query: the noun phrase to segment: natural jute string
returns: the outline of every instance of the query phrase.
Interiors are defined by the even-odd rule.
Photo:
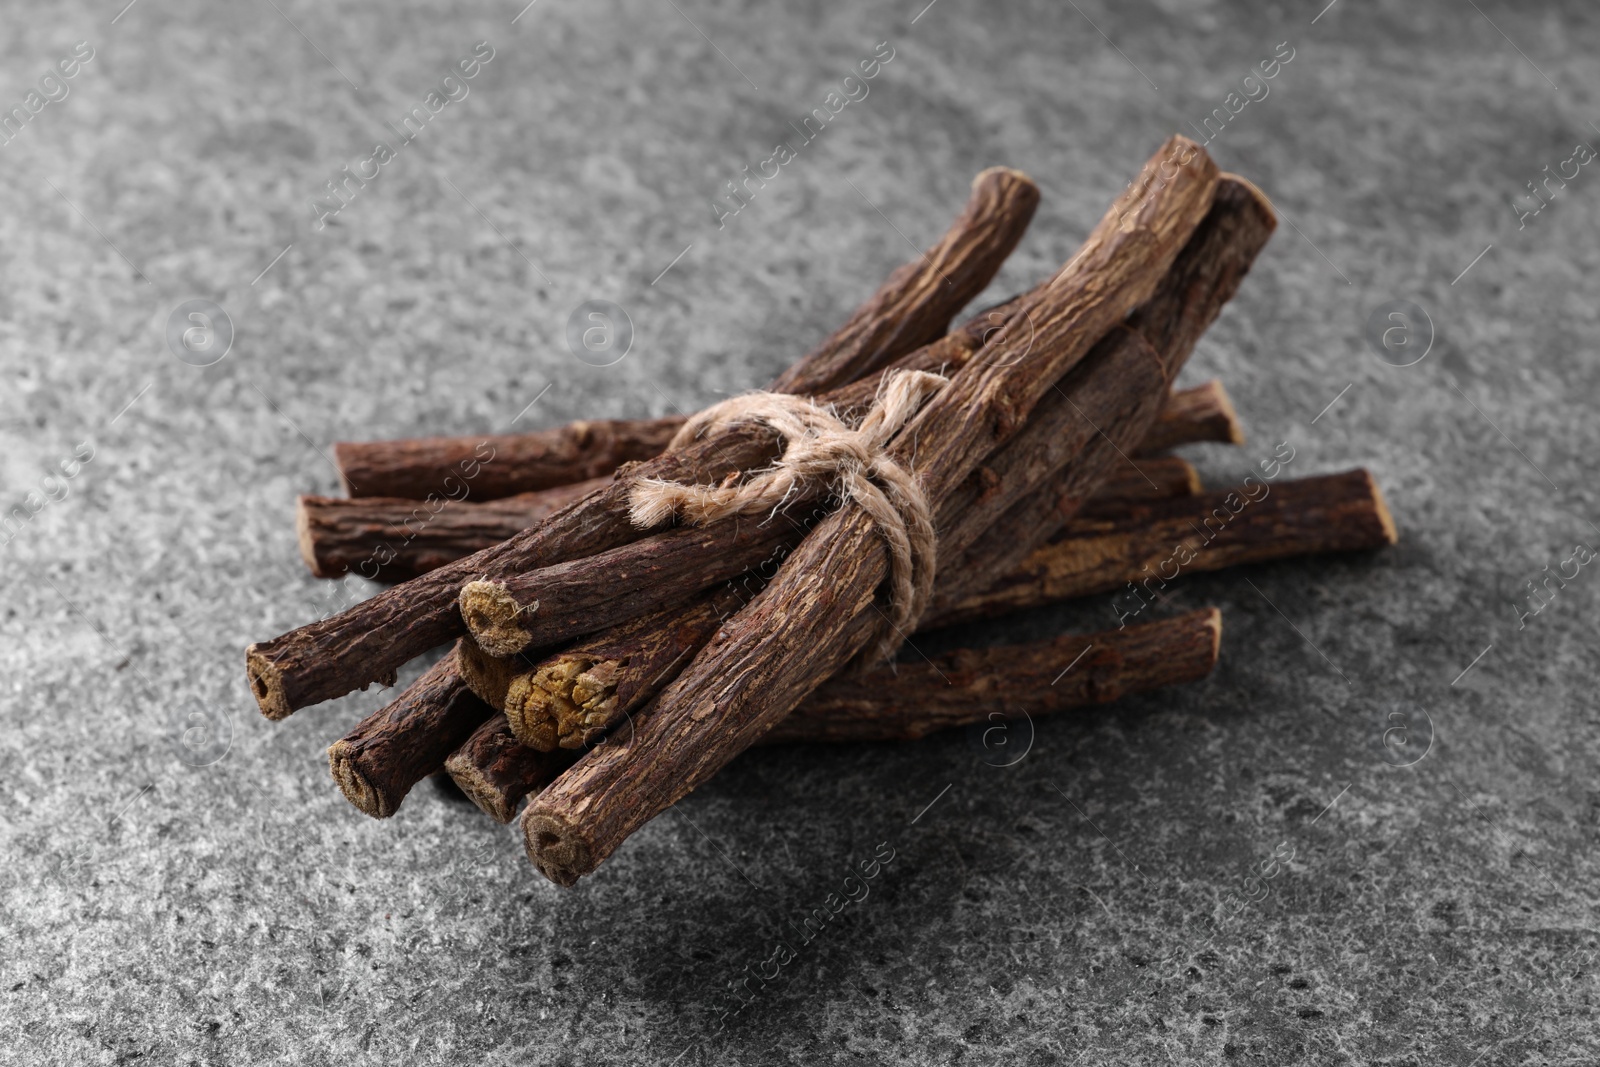
[[[923,611],[932,589],[936,563],[936,538],[929,504],[914,475],[885,454],[885,445],[949,379],[922,371],[901,371],[890,376],[868,412],[853,429],[829,409],[801,396],[759,392],[731,398],[695,415],[678,431],[669,448],[676,448],[709,431],[740,423],[757,423],[771,428],[785,443],[783,454],[768,468],[751,473],[741,484],[726,486],[689,485],[658,479],[641,479],[630,492],[630,516],[636,527],[651,528],[677,516],[696,526],[728,516],[775,512],[796,494],[832,479],[844,499],[858,504],[872,520],[889,547],[891,608],[889,623],[869,648],[867,663],[885,658],[898,647]]]

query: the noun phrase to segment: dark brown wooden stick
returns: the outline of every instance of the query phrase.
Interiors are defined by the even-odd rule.
[[[737,613],[639,719],[633,743],[591,751],[543,792],[524,814],[522,824],[530,858],[552,881],[568,886],[593,869],[634,830],[720,769],[866,646],[878,626],[865,618],[889,569],[885,549],[870,519],[856,505],[846,505],[817,525],[753,602]],[[1153,158],[1051,285],[1019,310],[1033,326],[1033,343],[1027,358],[1015,361],[976,357],[921,412],[888,450],[897,461],[910,464],[937,510],[978,465],[1019,432],[1044,394],[1126,315],[1151,296],[1209,209],[1219,176],[1213,163],[1194,142],[1175,137]],[[1129,401],[1147,400],[1152,421],[1166,387],[1164,377],[1153,400],[1135,392]],[[1135,357],[1154,359],[1147,344]]]
[[[1189,443],[1214,442],[1238,445],[1243,444],[1245,436],[1230,399],[1220,381],[1214,379],[1188,389],[1174,390],[1138,449],[1140,455],[1158,453]]]
[[[1130,503],[1124,511],[1080,515],[1055,542],[1037,550],[1019,567],[987,589],[948,606],[937,601],[925,624],[931,627],[988,617],[1059,600],[1124,589],[1119,616],[1135,617],[1174,577],[1302,555],[1373,550],[1396,542],[1396,526],[1369,471],[1357,470],[1272,484],[1258,479],[1255,485],[1166,501]]]
[[[352,572],[374,580],[403,581],[497,544],[533,526],[568,504],[605,484],[605,478],[486,501],[461,500],[420,502],[410,499],[369,497],[356,499],[302,495],[297,502],[297,526],[302,556],[314,576],[335,577]],[[1230,411],[1225,415],[1217,402],[1228,403],[1219,382],[1212,381],[1188,390],[1176,391],[1167,399],[1155,426],[1136,451],[1143,457],[1189,442],[1242,439]]]
[[[619,472],[615,480],[511,538],[415,578],[341,612],[246,649],[247,677],[264,716],[280,720],[296,710],[372,684],[391,685],[398,666],[461,635],[465,630],[457,604],[460,587],[473,579],[489,579],[556,564],[627,544],[647,535],[629,520],[629,498],[634,481],[645,476],[689,483],[710,483],[769,463],[779,451],[773,435],[757,426],[735,426],[712,438],[698,440]],[[988,310],[958,330],[901,359],[894,368],[927,369],[965,360],[1006,324],[1020,306],[1020,300]],[[870,398],[878,384],[871,379],[821,396],[820,400],[848,408]]]
[[[771,388],[777,392],[821,393],[864,377],[944,335],[953,317],[988,285],[1025,232],[1039,201],[1039,189],[1025,174],[1005,168],[989,168],[974,178],[966,207],[939,242],[922,255],[899,267],[845,324],[782,374]],[[348,495],[423,499],[433,493],[459,497],[444,480],[451,477],[469,488],[471,499],[480,501],[607,476],[622,463],[647,459],[662,452],[683,419],[581,421],[535,433],[335,443],[334,457]]]
[[[314,576],[334,578],[352,572],[373,580],[399,581],[422,574],[491,546],[533,526],[577,500],[605,486],[611,479],[609,471],[606,477],[493,500],[447,500],[442,502],[371,496],[352,499],[303,495],[297,501],[296,525],[301,556]]]
[[[905,741],[953,727],[1035,717],[1109,702],[1129,695],[1202,679],[1215,667],[1222,620],[1216,609],[1204,609],[1173,618],[1090,635],[1067,635],[1037,643],[944,653],[930,662],[883,667],[863,678],[843,677],[828,682],[756,743],[762,745],[851,741]],[[510,822],[523,798],[544,788],[577,754],[540,752],[519,743],[503,717],[495,716],[445,762],[446,770],[481,809],[502,823]]]
[[[1215,666],[1221,635],[1221,613],[1211,607],[1173,618],[1089,635],[1068,635],[1024,645],[958,650],[927,659],[882,666],[861,677],[839,676],[824,684],[759,740],[758,744],[914,740],[936,731],[967,725],[1036,716],[1109,702],[1128,695],[1205,678]]]
[[[364,442],[335,442],[332,453],[344,488],[349,497],[430,498],[488,500],[521,492],[565,485],[611,474],[621,464],[651,458],[664,450],[683,420],[676,418],[578,421],[530,433],[465,437],[436,437]]]
[[[468,689],[458,674],[456,654],[453,649],[390,704],[362,721],[348,734],[328,748],[330,773],[347,799],[362,812],[380,819],[393,815],[413,785],[440,767],[447,755],[461,745],[479,724],[495,713]]]

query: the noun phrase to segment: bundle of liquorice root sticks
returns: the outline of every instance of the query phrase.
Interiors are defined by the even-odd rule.
[[[332,775],[352,804],[373,817],[392,816],[415,782],[442,769],[490,816],[509,823],[519,807],[528,856],[551,881],[568,886],[603,862],[626,838],[754,743],[911,739],[954,726],[1081,707],[1206,676],[1217,658],[1221,616],[1209,609],[1080,636],[885,662],[881,652],[915,631],[1125,587],[1141,599],[1180,574],[1306,554],[1373,549],[1395,541],[1395,528],[1367,471],[1202,491],[1193,467],[1165,452],[1186,442],[1243,440],[1220,383],[1172,392],[1171,382],[1276,227],[1270,204],[1247,180],[1221,173],[1200,146],[1176,136],[1151,158],[1066,265],[1036,288],[951,329],[952,318],[988,285],[1029,224],[1039,193],[1027,176],[1000,167],[979,174],[962,215],[933,247],[898,270],[839,328],[756,398],[839,428],[861,456],[829,476],[796,476],[795,448],[823,438],[757,418],[729,418],[680,433],[684,419],[581,422],[529,434],[340,444],[336,453],[350,498],[302,497],[298,521],[301,549],[314,574],[399,580],[367,601],[247,650],[248,680],[269,719],[375,684],[392,685],[403,663],[453,642],[453,649],[389,704],[328,748]],[[783,503],[757,514],[679,513],[640,519],[640,491],[651,486],[736,496],[785,477]],[[898,430],[884,430],[889,395],[906,382],[932,383]],[[914,487],[882,496],[900,510],[885,518],[860,480],[892,486],[908,474]],[[917,550],[909,529],[935,535]],[[857,445],[870,423],[877,444]]]

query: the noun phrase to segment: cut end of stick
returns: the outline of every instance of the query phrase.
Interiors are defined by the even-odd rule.
[[[505,703],[505,711],[513,732],[523,744],[541,751],[551,751],[558,747],[570,749],[582,748],[591,731],[605,728],[615,701],[614,675],[617,664],[608,661],[598,664],[584,656],[558,659],[512,680]]]
[[[313,508],[327,498],[302,495],[297,498],[295,525],[298,545],[303,560],[313,575],[320,578],[335,577],[322,567],[316,554],[316,543],[311,530]]]
[[[283,689],[282,673],[269,657],[259,651],[259,646],[253,644],[246,650],[247,664],[247,675],[251,691],[265,717],[273,721],[285,719],[293,710]]]
[[[393,815],[397,807],[386,793],[371,782],[359,769],[356,763],[354,747],[344,740],[339,740],[327,749],[331,775],[343,794],[350,803],[365,814],[375,818],[387,818]]]
[[[1277,226],[1277,215],[1270,200],[1262,190],[1248,179],[1232,172],[1222,172],[1219,176],[1219,181],[1226,181],[1242,187],[1255,202],[1256,208],[1271,230],[1275,230]]]
[[[1207,609],[1206,616],[1201,625],[1211,630],[1212,640],[1210,660],[1213,667],[1219,658],[1222,630],[1222,612],[1215,607]]]
[[[1245,441],[1244,429],[1229,395],[1220,380],[1214,379],[1206,383],[1207,393],[1214,405],[1216,413],[1215,418],[1222,427],[1223,442],[1234,445],[1242,445]]]
[[[1036,182],[1024,171],[1014,168],[1003,166],[995,166],[984,169],[976,175],[971,184],[971,189],[976,189],[982,185],[999,180],[1009,180],[1034,189],[1034,196],[1037,200],[1038,195]]]
[[[528,807],[521,820],[527,854],[530,860],[543,875],[559,886],[570,887],[595,868],[592,849],[579,828],[556,816],[536,812],[535,807]]]
[[[1369,487],[1375,516],[1379,524],[1385,542],[1392,545],[1398,542],[1398,532],[1396,524],[1379,487],[1370,471],[1363,470]]]
[[[552,705],[557,698],[540,679],[541,672],[531,672],[514,677],[508,688],[504,710],[513,735],[524,745],[542,752],[551,751],[557,747],[557,713]]]
[[[359,495],[357,488],[351,484],[347,469],[349,462],[359,445],[351,442],[335,442],[332,447],[335,466],[337,470],[340,483],[346,497],[355,497]]]
[[[531,634],[519,624],[525,610],[530,614],[538,609],[537,600],[524,609],[499,582],[479,580],[464,584],[458,598],[460,612],[474,639],[483,650],[493,656],[511,656],[523,650],[532,640]]]
[[[445,771],[468,798],[481,810],[500,823],[509,824],[516,816],[516,805],[482,773],[480,769],[469,760],[454,753],[444,764]]]
[[[1184,481],[1183,486],[1184,492],[1178,495],[1196,496],[1201,494],[1205,489],[1199,472],[1192,464],[1184,463]]]
[[[464,636],[457,642],[457,666],[462,679],[473,694],[496,710],[504,710],[509,688],[518,671],[518,661],[506,659],[490,655],[469,636]]]

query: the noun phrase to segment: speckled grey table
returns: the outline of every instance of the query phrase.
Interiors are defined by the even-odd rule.
[[[948,1063],[1589,1064],[1597,1061],[1597,568],[1584,567],[1535,615],[1525,590],[1600,537],[1595,484],[1600,174],[1574,146],[1600,138],[1600,23],[1590,4],[1242,2],[745,4],[682,0],[250,5],[5,4],[0,272],[0,482],[7,514],[0,653],[0,1060],[7,1063],[584,1064]],[[1224,378],[1252,437],[1242,450],[1192,450],[1207,480],[1222,485],[1287,441],[1296,475],[1368,465],[1389,494],[1403,543],[1375,557],[1267,566],[1183,581],[1160,611],[1217,604],[1226,616],[1221,665],[1207,683],[1041,724],[1014,766],[959,733],[912,745],[754,752],[655,822],[576,890],[558,891],[531,871],[512,832],[427,784],[386,824],[357,815],[329,783],[322,748],[385,697],[374,689],[269,725],[244,689],[242,647],[317,616],[339,590],[305,576],[290,519],[295,494],[335,489],[328,448],[338,438],[533,428],[578,416],[664,414],[765,382],[949,221],[976,170],[999,162],[1027,170],[1045,190],[1035,226],[989,294],[1006,296],[1061,262],[1160,139],[1221,109],[1210,150],[1273,197],[1285,225],[1186,373]],[[718,196],[877,52],[878,74],[737,214]],[[735,984],[874,852],[893,859],[736,1014]],[[569,313],[591,298],[625,307],[635,333],[626,359],[579,361],[565,343]],[[236,333],[225,359],[179,361],[165,342],[169,315],[191,298],[219,304]],[[1100,599],[936,641],[1002,641],[1112,622]],[[1400,320],[1422,361],[1381,360],[1363,336],[1373,312],[1396,300],[1422,309]],[[1397,722],[1426,755],[1406,766],[1380,739]],[[1270,83],[1243,79],[1277,56]]]

